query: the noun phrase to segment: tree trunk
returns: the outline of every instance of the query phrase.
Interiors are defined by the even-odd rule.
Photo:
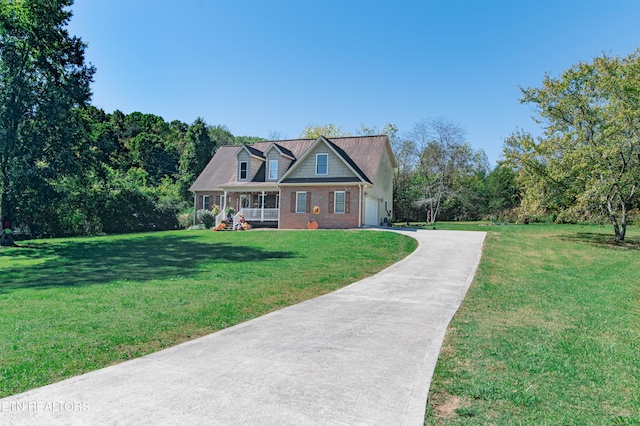
[[[626,210],[626,206],[624,202],[621,202],[621,211],[622,209],[621,218],[621,229],[620,236],[619,240],[617,235],[616,237],[616,241],[619,242],[624,241],[625,236],[626,232],[627,218]]]
[[[6,182],[2,182],[2,188],[0,194],[0,220],[7,218],[11,221],[11,209],[9,203],[9,190],[8,185]],[[4,181],[7,179],[2,179]]]
[[[615,239],[616,243],[623,242],[625,237],[626,231],[626,207],[624,202],[620,201],[621,207],[621,223],[619,224],[613,208],[611,200],[607,200],[607,205],[608,215],[614,229]]]

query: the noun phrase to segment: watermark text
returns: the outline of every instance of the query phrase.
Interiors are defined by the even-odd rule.
[[[54,401],[21,401],[17,402],[9,401],[0,401],[0,412],[84,412],[89,411],[89,402]]]

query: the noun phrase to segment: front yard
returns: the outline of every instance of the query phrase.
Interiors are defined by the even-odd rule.
[[[4,397],[140,356],[204,335],[331,291],[370,275],[403,258],[416,248],[415,240],[395,233],[364,231],[265,231],[243,232],[180,231],[101,237],[29,241],[20,248],[0,248],[0,397]]]

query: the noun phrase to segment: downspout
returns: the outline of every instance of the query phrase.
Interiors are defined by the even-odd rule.
[[[362,212],[363,198],[363,187],[362,185],[358,185],[359,189],[359,207],[358,224],[358,228],[362,228],[362,216],[363,210]]]
[[[281,191],[281,187],[278,187],[277,207],[278,213],[277,217],[278,229],[280,229],[280,220],[281,202],[282,196]]]

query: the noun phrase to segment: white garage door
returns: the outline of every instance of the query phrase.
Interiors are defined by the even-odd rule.
[[[365,200],[365,220],[363,224],[373,226],[379,226],[378,209],[378,200],[376,199],[367,197]]]

